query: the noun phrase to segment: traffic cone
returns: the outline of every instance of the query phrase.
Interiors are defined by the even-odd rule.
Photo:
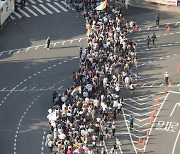
[[[172,80],[170,80],[169,83],[170,87],[172,84]]]
[[[158,99],[157,97],[156,102],[158,102],[159,104],[160,100],[159,97]]]
[[[167,27],[167,32],[170,32],[170,26]]]
[[[142,144],[142,141],[140,137],[138,140],[138,144]]]
[[[137,31],[138,30],[138,26],[136,25],[135,24],[134,30]]]
[[[146,138],[148,138],[150,136],[148,130],[146,133]]]
[[[168,89],[167,88],[163,91],[166,93],[168,93]]]
[[[142,143],[145,147],[146,143],[145,138],[142,142]]]
[[[152,118],[151,118],[149,123],[152,125],[153,123]]]
[[[144,148],[142,151],[142,154],[145,154]]]
[[[180,65],[177,70],[177,72],[180,72]]]
[[[155,104],[154,109],[153,111],[156,112],[157,110],[157,106]]]

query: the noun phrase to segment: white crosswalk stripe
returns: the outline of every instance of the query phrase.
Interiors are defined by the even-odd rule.
[[[46,0],[47,2],[51,2],[51,0]]]
[[[62,3],[66,6],[72,9],[72,10],[76,10],[73,8],[68,4],[63,1],[60,2]]]
[[[58,13],[59,13],[61,12],[49,3],[45,3],[55,11]]]
[[[18,9],[21,13],[27,17],[30,17],[26,12],[19,8]]]
[[[64,11],[67,12],[69,10],[66,9],[57,2],[54,2],[54,4],[55,4]]]
[[[19,18],[21,18],[21,15],[20,15],[16,12],[14,10],[13,14],[14,14]]]
[[[37,3],[33,0],[29,0],[29,2],[33,3],[31,4],[35,4]]]
[[[39,4],[42,8],[48,12],[48,13],[53,14],[53,12],[51,11],[42,4]]]
[[[15,19],[11,14],[10,18],[13,20],[15,20]]]
[[[27,7],[24,8],[26,9],[32,14],[35,16],[38,16],[34,11]]]
[[[39,3],[43,3],[43,1],[42,0],[38,0]]]
[[[37,10],[37,11],[43,15],[45,15],[45,13],[39,9],[39,8],[34,5],[32,5],[33,8]]]

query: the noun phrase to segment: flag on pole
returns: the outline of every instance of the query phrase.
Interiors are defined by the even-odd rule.
[[[74,96],[78,94],[79,93],[81,93],[81,86],[79,86],[75,88],[71,93],[72,96]]]
[[[105,0],[105,1],[100,3],[99,6],[96,7],[96,10],[100,10],[98,11],[105,9],[107,5],[107,0]]]

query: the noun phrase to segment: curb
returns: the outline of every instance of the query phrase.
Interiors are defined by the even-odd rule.
[[[147,3],[135,3],[131,2],[130,5],[131,6],[133,6],[141,8],[146,8],[156,10],[162,11],[175,13],[179,13],[180,15],[180,7],[176,8],[172,8],[172,6],[163,6],[156,4],[158,5],[154,5],[154,6]]]

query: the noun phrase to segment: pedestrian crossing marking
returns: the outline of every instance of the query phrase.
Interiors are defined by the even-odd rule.
[[[38,16],[34,11],[27,7],[24,8],[26,9],[35,16]]]
[[[32,0],[29,0],[29,2],[33,3],[31,4],[36,4],[36,2]]]
[[[62,3],[67,7],[73,10],[76,10],[73,8],[68,4],[63,1],[60,2]]]
[[[14,14],[19,18],[21,18],[21,15],[20,15],[16,12],[14,10],[13,14]]]
[[[39,3],[43,3],[43,1],[42,0],[38,0]]]
[[[67,12],[68,10],[61,6],[58,2],[54,2],[54,4],[55,4],[63,10],[63,11]]]
[[[52,12],[42,4],[39,4],[42,8],[48,12],[48,13],[53,14],[53,12]]]
[[[13,20],[15,20],[15,19],[11,14],[10,18]]]
[[[49,3],[47,3],[48,6],[52,8],[52,9],[58,13],[59,13],[61,12]]]
[[[43,15],[47,15],[37,7],[34,5],[32,5],[33,8],[37,10],[37,11]]]
[[[18,9],[21,13],[27,17],[30,17],[26,12],[19,8]]]

